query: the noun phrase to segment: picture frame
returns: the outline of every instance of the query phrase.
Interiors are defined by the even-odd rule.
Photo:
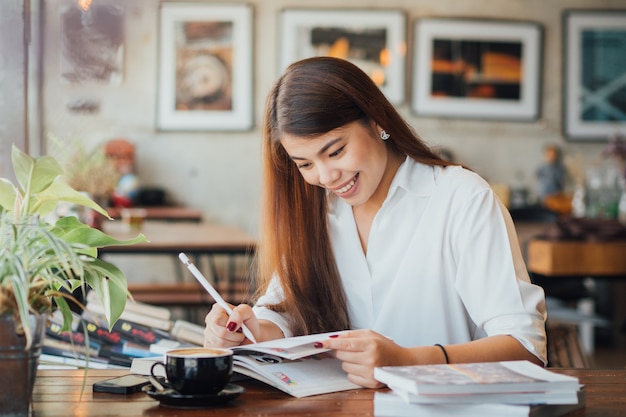
[[[158,90],[156,124],[159,131],[219,131],[250,130],[253,124],[252,49],[252,7],[244,4],[236,5],[167,2],[160,5],[158,76]]]
[[[534,121],[540,117],[540,101],[543,29],[541,25],[531,22],[467,19],[423,18],[414,22],[414,47],[411,109],[417,116],[517,121]]]
[[[607,141],[611,135],[626,133],[626,10],[565,10],[562,15],[563,27],[563,92],[562,96],[563,120],[563,134],[569,141]]]
[[[288,9],[281,10],[280,21],[279,69],[281,73],[293,62],[313,56],[334,56],[346,59],[354,63],[371,76],[389,100],[395,104],[404,103],[406,95],[406,14],[402,10],[388,9],[379,10],[323,9]]]
[[[92,5],[87,12],[76,4],[67,4],[60,7],[60,41],[61,45],[59,49],[60,75],[62,84],[98,84],[112,86],[122,85],[124,73],[124,45],[125,41],[124,26],[125,9],[119,5],[103,4]]]

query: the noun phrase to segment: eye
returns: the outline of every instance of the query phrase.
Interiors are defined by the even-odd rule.
[[[344,151],[345,147],[345,145],[335,151],[329,154],[330,157],[334,157],[339,155]]]
[[[296,167],[300,170],[305,169],[311,166],[311,163],[307,162],[303,163],[299,163],[301,164],[296,163]]]

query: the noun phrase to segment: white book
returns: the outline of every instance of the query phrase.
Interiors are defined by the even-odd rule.
[[[234,358],[234,371],[263,382],[298,398],[333,392],[361,388],[347,380],[347,374],[341,369],[341,363],[330,351],[294,360],[286,359],[266,354],[254,355],[244,355],[236,354]]]
[[[130,373],[142,375],[151,375],[150,371],[153,364],[157,362],[164,362],[164,355],[160,355],[160,356],[140,358],[133,358],[131,364],[130,369]],[[165,377],[165,371],[163,366],[158,366],[153,369],[155,374],[157,376]]]
[[[348,380],[347,375],[341,368],[341,362],[327,349],[314,348],[313,343],[326,339],[330,335],[338,332],[320,334],[280,339],[271,341],[233,347],[234,356],[233,360],[235,372],[256,379],[298,398],[326,393],[361,388]],[[132,373],[149,374],[150,368],[154,362],[164,358],[138,358],[133,360],[130,369]],[[162,372],[162,367],[156,367],[155,371]],[[157,373],[156,376],[164,376]]]
[[[163,320],[171,320],[171,310],[165,307],[157,306],[132,300],[127,300],[124,311],[151,317]],[[86,299],[88,303],[96,303],[101,304],[94,291],[90,291],[87,296]]]
[[[512,404],[491,403],[473,404],[409,404],[393,392],[376,392],[374,398],[374,416],[379,417],[497,417],[557,417],[566,415],[574,411],[585,407],[586,398],[584,389],[578,391],[578,401],[574,404],[554,404],[550,405]]]
[[[120,317],[121,319],[141,325],[165,331],[170,331],[173,323],[171,320],[165,320],[158,318],[145,315],[141,313],[125,310]],[[104,307],[97,301],[89,301],[86,306],[87,311],[92,314],[104,316],[105,312]]]
[[[280,357],[281,358],[294,360],[310,356],[324,352],[329,351],[329,349],[314,348],[314,343],[320,341],[327,339],[331,335],[336,335],[342,332],[329,332],[324,333],[271,340],[254,344],[242,345],[231,348],[238,354],[248,354],[246,353],[257,354],[262,353]]]
[[[169,350],[180,348],[189,347],[197,347],[196,345],[184,342],[166,339],[162,339],[157,342],[150,344],[149,349],[150,352],[158,354],[163,354]]]
[[[204,326],[199,325],[194,323],[179,319],[175,321],[170,332],[173,338],[177,340],[193,344],[201,347],[204,343]]]
[[[528,361],[505,361],[501,362],[401,366],[391,366],[375,368],[374,375],[377,380],[388,385],[415,395],[429,394],[434,395],[503,393],[540,392],[554,390],[569,390],[574,392],[578,390],[579,382],[577,378],[571,376],[555,373]]]
[[[579,401],[576,391],[570,390],[556,390],[537,392],[503,393],[469,394],[445,394],[441,395],[437,394],[433,395],[427,394],[416,395],[395,387],[389,386],[396,395],[401,398],[407,403],[420,404],[476,404],[489,403],[512,404],[575,404]]]
[[[129,369],[127,367],[111,364],[92,358],[88,362],[84,359],[45,354],[42,353],[39,358],[39,366],[52,364],[65,365],[81,368],[87,367],[90,369]]]

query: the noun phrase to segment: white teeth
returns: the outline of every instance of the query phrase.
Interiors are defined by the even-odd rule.
[[[338,193],[344,193],[348,191],[353,187],[355,183],[355,179],[353,178],[347,185],[341,188],[336,191]]]

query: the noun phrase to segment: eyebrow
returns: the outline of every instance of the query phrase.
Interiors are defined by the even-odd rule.
[[[317,153],[317,155],[321,155],[326,152],[329,148],[342,139],[343,138],[340,137],[333,139],[326,143]],[[292,160],[306,160],[307,158],[300,157],[296,156],[290,156]]]

